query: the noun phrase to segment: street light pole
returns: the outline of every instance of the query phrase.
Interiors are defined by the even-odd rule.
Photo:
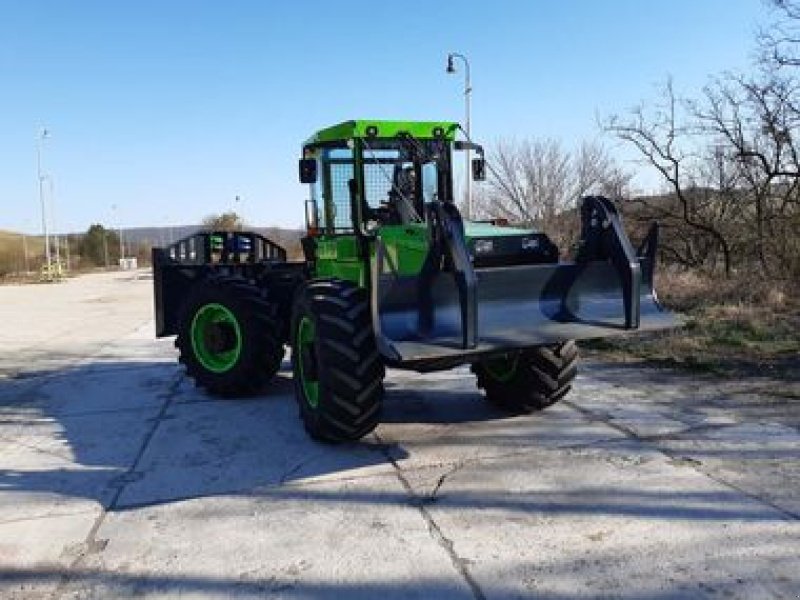
[[[234,199],[234,212],[238,218],[240,223],[244,222],[243,214],[241,213],[242,207],[241,199],[240,195],[236,195]]]
[[[22,241],[24,261],[25,272],[26,276],[29,271],[28,249],[27,246],[27,236],[23,231],[22,236]]]
[[[103,247],[105,267],[107,271],[109,267],[108,239],[108,230],[103,227]]]
[[[112,210],[114,213],[114,220],[117,220],[119,241],[119,249],[120,261],[125,257],[125,251],[123,237],[123,232],[121,219],[118,220],[117,208],[116,204],[112,204]],[[120,268],[122,268],[122,262],[120,262]]]
[[[42,128],[37,139],[37,173],[39,189],[39,194],[42,216],[42,227],[45,245],[45,256],[47,271],[47,276],[49,279],[51,272],[51,261],[49,237],[47,222],[47,217],[43,185],[44,177],[42,173],[42,161],[41,157],[43,141],[50,135],[46,128]]]
[[[471,141],[471,94],[472,92],[469,61],[463,54],[457,53],[449,53],[447,63],[446,73],[457,73],[453,59],[459,58],[464,64],[465,78],[464,87],[465,109],[465,127],[467,136]],[[465,178],[467,202],[466,205],[468,219],[472,217],[472,197],[471,174],[471,152],[468,148],[465,153]]]
[[[56,227],[55,208],[55,191],[53,177],[51,173],[48,177],[47,175],[50,194],[49,193],[50,207],[51,226],[53,229],[53,233],[55,249],[55,255],[56,271],[60,276],[61,270],[61,265],[60,248],[61,240]]]

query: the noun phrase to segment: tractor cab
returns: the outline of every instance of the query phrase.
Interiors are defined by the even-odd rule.
[[[381,226],[419,224],[425,221],[425,204],[436,201],[452,202],[452,146],[459,126],[455,123],[436,122],[349,121],[320,131],[305,143],[300,168],[302,182],[311,184],[311,196],[307,213],[309,229],[321,234],[334,235],[343,233],[369,235]]]
[[[472,160],[471,175],[475,181],[483,181],[485,169],[482,147],[467,140],[458,140],[460,127],[456,122],[350,121],[319,131],[304,144],[300,168],[300,181],[310,184],[310,196],[306,209],[307,231],[315,243],[328,250],[333,237],[344,236],[371,239],[381,235],[405,266],[408,255],[395,246],[405,244],[412,255],[417,255],[413,248],[422,236],[426,252],[434,235],[432,231],[434,207],[446,205],[449,213],[458,214],[454,200],[452,166],[456,152],[472,150],[478,155]],[[558,261],[557,249],[546,236],[529,229],[496,226],[488,223],[462,222],[464,235],[472,261],[479,266],[492,265],[530,264]]]

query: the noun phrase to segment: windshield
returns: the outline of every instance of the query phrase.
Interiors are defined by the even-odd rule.
[[[413,138],[399,138],[388,140],[364,140],[363,158],[364,180],[364,198],[369,212],[367,220],[387,224],[420,222],[424,220],[424,204],[442,199],[440,173],[447,173],[446,161],[448,157],[446,143],[438,140],[417,140]]]

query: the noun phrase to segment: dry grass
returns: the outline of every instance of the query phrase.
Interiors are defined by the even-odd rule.
[[[796,282],[767,281],[741,274],[729,280],[704,277],[695,272],[666,272],[658,275],[657,286],[661,300],[668,308],[685,315],[685,327],[676,330],[648,336],[601,340],[587,345],[590,350],[601,352],[605,357],[623,360],[638,360],[716,372],[769,372],[780,375],[800,372],[800,295]]]
[[[23,250],[22,233],[0,230],[0,256],[13,256],[17,255],[22,256]],[[29,256],[39,255],[44,253],[44,243],[41,236],[32,236],[28,235],[26,240],[28,249]]]
[[[12,276],[21,275],[25,267],[23,237],[20,233],[0,230],[0,281]],[[28,267],[32,270],[36,270],[41,263],[44,252],[44,243],[42,238],[38,236],[26,236],[25,240],[28,254]]]

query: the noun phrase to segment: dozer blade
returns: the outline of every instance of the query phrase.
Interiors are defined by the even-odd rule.
[[[584,202],[584,231],[581,251],[574,263],[559,263],[473,269],[451,253],[453,269],[426,276],[401,276],[386,269],[385,253],[379,239],[373,269],[372,303],[374,327],[380,351],[393,364],[424,367],[424,363],[556,343],[567,340],[614,336],[633,331],[648,331],[675,327],[678,323],[674,315],[662,309],[655,295],[652,278],[657,240],[657,227],[653,227],[638,252],[634,252],[622,229],[612,205],[605,199],[588,198]],[[597,239],[593,239],[592,220],[598,225]],[[444,228],[453,232],[458,238],[458,227]]]

